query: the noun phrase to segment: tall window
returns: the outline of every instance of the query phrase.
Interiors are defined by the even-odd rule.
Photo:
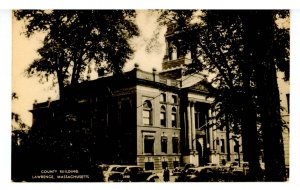
[[[177,104],[177,96],[176,95],[172,95],[171,99],[171,103],[176,104]]]
[[[146,125],[151,125],[152,123],[152,105],[150,101],[148,100],[146,100],[143,105],[143,124]]]
[[[161,150],[163,153],[167,153],[167,146],[168,138],[165,136],[164,135],[161,139]]]
[[[170,45],[169,50],[169,60],[176,60],[177,58],[177,49],[175,45]]]
[[[145,170],[154,170],[154,162],[145,162]]]
[[[195,125],[196,129],[203,129],[203,126],[204,128],[207,122],[208,112],[208,111],[205,107],[201,107],[201,105],[199,106],[195,106]]]
[[[172,127],[176,128],[177,126],[177,111],[175,107],[172,108],[171,121]]]
[[[153,136],[147,135],[144,137],[144,153],[149,153],[153,154],[154,152],[154,140],[155,140]]]
[[[175,153],[178,153],[179,151],[178,150],[179,142],[178,137],[173,137],[172,140],[172,145],[173,151],[171,152]]]
[[[179,167],[179,161],[173,161],[173,166],[174,168]]]
[[[161,126],[164,126],[165,128],[166,124],[166,110],[165,106],[161,106],[160,118],[160,122]]]
[[[166,102],[166,94],[165,93],[161,93],[160,96],[160,102]]]
[[[221,153],[225,153],[225,140],[223,139],[222,138],[220,143],[222,143],[220,145]]]
[[[235,145],[234,143],[234,152],[240,153],[239,152],[239,141],[235,140],[234,141]]]
[[[167,166],[168,168],[168,162],[167,161],[163,161],[162,164],[162,168],[165,169],[166,169]]]

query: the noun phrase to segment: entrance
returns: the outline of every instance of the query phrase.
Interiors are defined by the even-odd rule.
[[[199,162],[198,162],[200,166],[203,166],[205,162],[204,163],[203,150],[203,141],[204,143],[203,137],[197,137],[196,145],[196,149],[198,153],[198,156]]]

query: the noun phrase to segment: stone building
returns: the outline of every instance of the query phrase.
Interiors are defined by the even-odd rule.
[[[285,162],[286,168],[288,172],[289,170],[290,153],[289,148],[290,142],[289,138],[290,134],[290,90],[290,81],[284,79],[284,76],[282,72],[278,72],[277,75],[278,79],[277,79],[279,90],[280,95],[281,115],[282,119],[284,123],[284,127],[282,131],[283,137],[284,152]]]
[[[66,102],[71,101],[72,107],[65,116],[64,120],[68,120],[68,126],[62,126],[68,128],[74,126],[79,133],[91,134],[95,141],[93,148],[85,147],[97,161],[105,163],[132,164],[141,166],[148,170],[159,170],[166,167],[172,168],[189,163],[196,165],[204,165],[208,163],[215,163],[219,164],[231,161],[242,161],[241,139],[236,139],[234,135],[228,132],[225,127],[217,129],[215,117],[215,113],[211,105],[214,99],[209,96],[209,87],[206,74],[197,73],[185,76],[186,65],[190,63],[189,55],[181,55],[176,52],[176,47],[166,46],[171,55],[166,55],[163,61],[163,71],[157,72],[154,68],[152,72],[145,72],[136,65],[134,69],[121,75],[115,76],[104,76],[92,81],[86,81],[71,87],[66,88]],[[32,110],[33,116],[33,127],[52,127],[57,125],[61,112],[61,101],[50,101],[42,103],[35,103]]]

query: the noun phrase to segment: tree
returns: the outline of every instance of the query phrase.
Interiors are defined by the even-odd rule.
[[[95,138],[96,134],[91,130],[87,124],[83,124],[85,114],[77,113],[76,110],[83,110],[76,108],[72,98],[72,94],[66,89],[75,85],[84,80],[88,80],[93,68],[99,76],[110,71],[119,76],[122,72],[122,69],[126,61],[131,58],[133,51],[130,45],[130,38],[138,35],[138,29],[134,22],[135,15],[135,11],[127,10],[103,10],[99,11],[95,10],[88,11],[80,10],[19,10],[14,12],[14,14],[17,20],[23,20],[26,26],[25,33],[28,38],[35,33],[46,32],[42,47],[38,50],[39,58],[35,60],[26,70],[27,76],[38,76],[41,83],[53,78],[53,85],[58,84],[59,90],[60,100],[50,106],[46,114],[47,116],[55,111],[57,117],[51,118],[46,122],[49,126],[45,127],[41,126],[32,126],[27,135],[26,149],[24,154],[28,161],[26,173],[23,178],[32,181],[31,175],[37,173],[40,169],[47,168],[79,168],[91,174],[91,180],[100,180],[92,177],[96,176],[94,165],[90,151],[95,148]],[[75,118],[74,122],[71,120]]]
[[[245,29],[245,34],[248,37],[246,43],[249,47],[248,51],[251,56],[250,60],[254,63],[255,69],[255,76],[259,107],[259,112],[261,116],[261,122],[263,141],[263,146],[265,158],[265,166],[266,180],[271,181],[281,181],[285,180],[285,168],[283,144],[282,130],[283,126],[280,113],[280,102],[278,86],[277,82],[276,67],[284,71],[286,80],[289,78],[289,29],[280,29],[275,22],[275,19],[289,17],[289,11],[252,11],[242,17]],[[254,19],[253,20],[249,20],[249,16]],[[253,22],[254,20],[258,22]]]
[[[29,66],[26,71],[29,77],[36,75],[43,81],[47,81],[50,76],[56,78],[54,85],[58,83],[60,95],[62,99],[64,96],[64,88],[68,85],[73,85],[83,80],[87,79],[93,68],[103,74],[103,70],[106,72],[112,72],[120,74],[125,63],[132,55],[133,51],[130,46],[129,39],[138,35],[138,29],[134,22],[135,15],[135,11],[127,10],[93,10],[89,11],[79,10],[19,10],[14,12],[15,17],[19,20],[24,20],[26,27],[25,33],[28,38],[34,33],[43,32],[47,33],[42,46],[38,51],[40,57]]]
[[[284,68],[288,72],[288,59],[286,55],[288,52],[288,35],[283,31],[278,31],[275,22],[276,11],[203,11],[198,15],[199,21],[193,24],[192,23],[195,13],[200,11],[191,10],[193,11],[173,11],[165,13],[163,20],[174,29],[174,42],[182,52],[191,51],[192,57],[191,72],[205,70],[216,74],[213,81],[217,87],[213,93],[216,97],[215,102],[219,113],[218,115],[219,119],[235,123],[235,132],[240,131],[243,138],[243,152],[244,156],[249,162],[250,168],[251,180],[258,180],[257,177],[260,172],[258,159],[259,155],[258,137],[257,130],[257,122],[261,121],[263,136],[264,149],[266,157],[266,170],[267,180],[284,180],[284,168],[282,142],[279,103],[278,87],[276,81],[276,74],[275,63],[280,69]],[[276,145],[276,151],[270,152],[271,144]],[[273,97],[271,101],[266,101],[266,99],[270,100],[269,95]],[[277,118],[271,122],[271,117]],[[278,164],[274,169],[274,163]],[[268,77],[264,81],[263,77]],[[269,93],[264,92],[268,89]],[[283,16],[287,14],[280,14]]]
[[[13,181],[22,181],[24,178],[24,171],[20,171],[20,168],[25,165],[25,162],[27,164],[26,154],[26,149],[27,149],[26,145],[28,137],[28,126],[22,121],[21,117],[18,113],[14,112],[12,112],[12,121],[11,142],[11,147],[12,151],[11,158],[12,165],[11,170],[11,176]],[[19,97],[18,96],[14,91],[12,94],[12,102],[16,101]]]

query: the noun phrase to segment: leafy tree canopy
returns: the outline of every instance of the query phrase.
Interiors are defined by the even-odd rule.
[[[219,119],[224,119],[226,123],[230,122],[234,123],[235,131],[241,130],[243,141],[243,148],[244,156],[249,158],[250,170],[254,180],[258,171],[258,155],[257,122],[261,121],[263,132],[263,141],[266,160],[266,172],[268,180],[280,181],[284,179],[284,167],[280,113],[280,104],[276,73],[276,68],[285,72],[285,79],[289,79],[289,28],[285,27],[280,27],[276,22],[280,19],[289,19],[289,11],[275,10],[277,11],[258,11],[254,10],[248,11],[221,11],[175,10],[171,11],[166,11],[161,18],[162,24],[166,24],[170,27],[168,35],[179,52],[186,53],[191,50],[192,58],[192,64],[189,65],[190,72],[201,71],[205,70],[216,75],[211,82],[216,87],[213,93],[218,114]],[[271,151],[275,147],[276,151]]]
[[[18,10],[13,13],[17,20],[24,20],[26,25],[25,34],[28,37],[37,32],[47,32],[46,36],[43,42],[43,46],[37,51],[40,56],[25,70],[29,77],[36,75],[40,77],[41,81],[46,80],[51,76],[55,76],[59,85],[61,96],[64,86],[75,84],[85,79],[86,74],[90,74],[93,68],[97,71],[100,76],[107,72],[121,73],[125,62],[133,56],[133,51],[129,43],[129,39],[139,34],[138,28],[133,21],[136,15],[135,11],[129,10],[91,10],[89,11],[83,10]]]

